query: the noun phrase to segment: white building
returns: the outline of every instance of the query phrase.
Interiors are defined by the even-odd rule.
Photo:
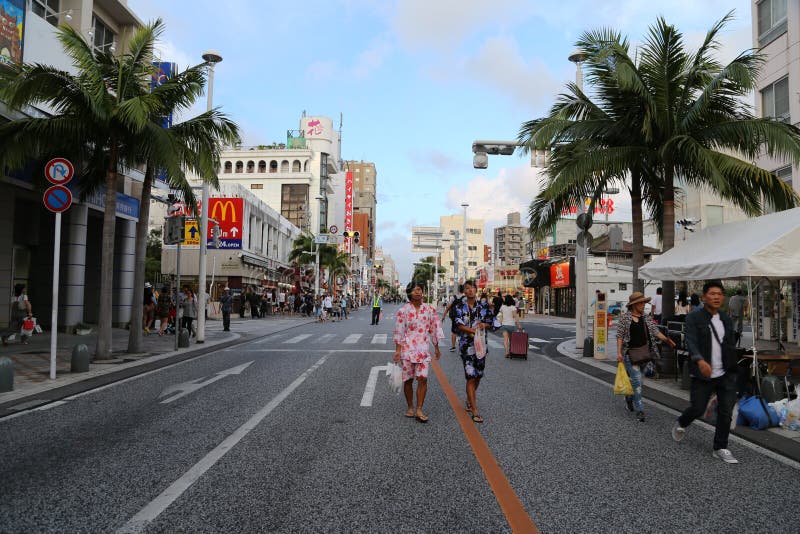
[[[466,241],[464,237],[465,218],[464,213],[439,217],[442,236],[443,249],[441,256],[441,265],[447,269],[445,276],[449,285],[453,285],[453,278],[455,273],[457,280],[475,278],[478,270],[483,264],[485,238],[484,234],[485,220],[466,218]],[[458,265],[455,264],[456,252],[453,248],[458,245],[457,255],[458,259]],[[456,232],[459,242],[455,242]],[[458,267],[458,273],[453,272]]]

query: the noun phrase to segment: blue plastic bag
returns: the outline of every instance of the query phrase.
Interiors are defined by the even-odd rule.
[[[746,425],[755,430],[760,430],[779,425],[779,417],[776,411],[761,398],[756,396],[752,396],[743,398],[739,401],[739,412],[737,422],[738,425]]]

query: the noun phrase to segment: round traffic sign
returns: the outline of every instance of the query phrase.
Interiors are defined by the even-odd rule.
[[[57,185],[61,185],[69,182],[72,178],[74,174],[74,168],[71,162],[64,158],[52,158],[45,166],[45,175],[48,181]]]
[[[329,229],[329,232],[332,234],[336,234],[338,231],[338,227],[335,225],[331,225]]]
[[[56,213],[66,211],[71,205],[73,200],[71,191],[63,185],[54,185],[47,189],[44,194],[43,199],[45,207],[52,212]]]

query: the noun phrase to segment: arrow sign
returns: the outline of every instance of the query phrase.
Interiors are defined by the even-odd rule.
[[[191,236],[191,239],[194,240],[196,239],[196,235],[200,232],[199,231],[196,226],[192,226],[189,231]]]
[[[253,361],[219,372],[213,377],[203,382],[199,382],[204,378],[200,378],[192,381],[174,385],[164,390],[158,397],[174,395],[160,402],[164,404],[170,403],[178,399],[190,394],[227,376],[241,374]]]
[[[232,227],[230,231],[235,239],[239,232],[238,228],[234,227]]]

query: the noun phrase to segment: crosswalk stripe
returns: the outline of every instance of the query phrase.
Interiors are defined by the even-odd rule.
[[[295,344],[300,342],[312,336],[312,334],[301,334],[282,342],[285,344]]]
[[[362,334],[350,334],[344,339],[343,344],[353,344],[357,343],[362,336]]]
[[[374,334],[371,343],[374,344],[385,344],[387,341],[387,334]]]
[[[488,342],[489,346],[496,348],[504,348],[504,344],[501,342],[497,340],[489,338]]]
[[[326,334],[324,334],[316,337],[312,342],[312,343],[317,344],[321,344],[326,343],[336,336],[336,334],[330,333]]]
[[[540,343],[547,343],[550,341],[537,338],[529,338],[529,342]]]

